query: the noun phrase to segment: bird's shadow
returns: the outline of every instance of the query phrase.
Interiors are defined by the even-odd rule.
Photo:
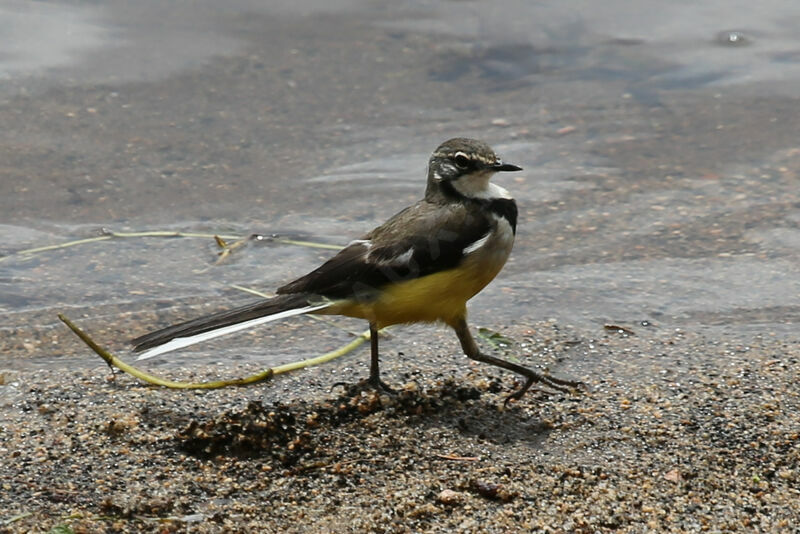
[[[502,398],[472,386],[446,381],[439,386],[428,390],[401,391],[394,395],[380,394],[374,391],[347,391],[335,398],[309,401],[303,400],[267,405],[253,400],[243,408],[204,418],[187,417],[177,424],[174,443],[182,452],[199,457],[228,456],[269,458],[290,467],[327,456],[335,456],[352,445],[352,441],[365,441],[376,434],[401,435],[411,431],[424,438],[429,429],[444,429],[474,440],[504,445],[520,441],[535,446],[546,438],[555,425],[519,406],[503,407]],[[549,400],[545,391],[525,398],[529,402]]]

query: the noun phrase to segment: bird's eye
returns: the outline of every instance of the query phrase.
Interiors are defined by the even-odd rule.
[[[456,166],[463,170],[469,167],[470,160],[463,152],[459,152],[455,154],[454,161]]]

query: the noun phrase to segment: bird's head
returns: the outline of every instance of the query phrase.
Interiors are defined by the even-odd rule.
[[[465,138],[453,138],[441,144],[434,152],[429,160],[428,173],[428,188],[426,194],[426,198],[433,196],[452,193],[467,197],[480,198],[491,198],[493,190],[489,183],[490,178],[497,172],[523,170],[518,166],[502,162],[491,147],[482,141]]]

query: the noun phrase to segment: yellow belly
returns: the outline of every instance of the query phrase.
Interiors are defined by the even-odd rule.
[[[361,318],[376,323],[379,328],[401,323],[442,321],[449,324],[453,324],[465,315],[466,302],[486,286],[496,276],[503,264],[487,266],[485,262],[466,262],[457,268],[436,273],[416,279],[388,285],[376,300],[365,302],[343,301],[321,312]]]

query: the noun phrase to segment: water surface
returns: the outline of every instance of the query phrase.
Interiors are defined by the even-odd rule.
[[[64,365],[91,358],[54,317],[64,309],[115,347],[144,330],[248,298],[234,284],[269,290],[317,265],[331,251],[255,242],[219,265],[213,239],[121,238],[23,256],[18,251],[100,235],[103,227],[119,231],[166,230],[247,235],[257,231],[342,245],[421,196],[427,157],[439,142],[459,134],[483,138],[525,172],[497,178],[520,202],[520,228],[513,257],[499,279],[473,302],[473,321],[494,329],[513,321],[553,320],[596,333],[607,323],[712,331],[731,337],[755,332],[788,335],[798,313],[800,220],[797,80],[800,76],[799,6],[789,2],[680,4],[653,1],[531,5],[527,2],[422,2],[383,6],[357,1],[299,3],[287,8],[246,1],[163,5],[159,2],[109,2],[101,4],[6,2],[0,12],[0,255],[0,300],[3,365]],[[292,329],[296,350],[313,353],[344,338],[317,326],[313,334]],[[194,355],[215,360],[223,350],[255,358],[252,338],[244,336]]]

